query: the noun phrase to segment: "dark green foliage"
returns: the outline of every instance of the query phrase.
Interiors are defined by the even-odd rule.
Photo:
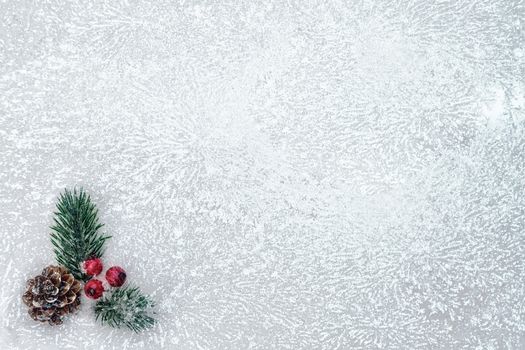
[[[136,332],[144,330],[154,325],[155,321],[151,316],[154,303],[149,297],[143,294],[137,287],[127,285],[117,289],[105,293],[104,297],[95,304],[95,311],[96,319],[101,321],[101,323],[117,328],[126,327]]]
[[[98,232],[103,225],[98,221],[98,211],[95,206],[91,201],[90,197],[83,189],[70,191],[66,189],[60,196],[57,205],[57,212],[55,212],[54,224],[52,227],[51,239],[56,257],[57,262],[70,270],[75,278],[86,281],[90,278],[81,271],[81,266],[82,262],[89,258],[102,256],[104,249],[104,244],[109,237]]]

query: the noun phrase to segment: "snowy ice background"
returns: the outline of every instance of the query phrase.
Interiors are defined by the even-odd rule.
[[[525,349],[525,65],[524,0],[390,1],[81,1],[5,1],[0,1],[0,307],[0,349]],[[106,231],[112,236],[104,262],[124,266],[130,279],[156,298],[159,325],[141,335],[96,326],[87,300],[80,313],[54,328],[32,322],[20,300],[26,280],[54,261],[48,234],[56,198],[64,187],[83,186],[97,202]]]

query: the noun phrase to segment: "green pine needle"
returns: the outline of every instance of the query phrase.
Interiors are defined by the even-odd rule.
[[[99,258],[103,255],[105,241],[111,237],[98,232],[103,225],[99,223],[98,216],[98,211],[95,206],[91,201],[90,197],[83,189],[71,191],[67,189],[60,196],[57,205],[57,212],[55,212],[54,225],[52,226],[51,241],[54,247],[57,262],[70,270],[75,278],[86,281],[90,278],[82,272],[81,267],[82,262],[89,258]]]
[[[139,332],[148,328],[154,325],[155,321],[151,315],[154,304],[150,297],[145,295],[135,286],[127,285],[118,289],[115,289],[110,292],[105,294],[103,298],[96,303],[94,309],[96,317],[103,325],[108,325],[115,328],[127,327],[135,332]]]

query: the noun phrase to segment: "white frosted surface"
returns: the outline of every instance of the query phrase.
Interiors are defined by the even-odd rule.
[[[393,1],[267,1],[258,2],[128,1],[117,2],[0,1],[0,307],[0,349],[525,349],[525,91],[524,4],[523,0]],[[20,300],[25,281],[54,260],[48,235],[55,201],[61,189],[82,185],[97,202],[106,231],[113,236],[104,262],[124,266],[130,278],[158,302],[158,326],[140,335],[98,326],[85,299],[80,313],[59,327],[42,326],[30,320]]]

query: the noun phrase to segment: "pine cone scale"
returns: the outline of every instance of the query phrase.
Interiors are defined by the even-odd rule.
[[[60,285],[60,289],[59,296],[61,296],[67,293],[72,285],[68,284],[67,283],[62,281]]]
[[[26,291],[23,296],[22,298],[24,303],[28,306],[32,306],[32,293],[30,291]]]
[[[58,272],[54,272],[48,277],[51,282],[52,282],[54,286],[59,287],[60,285],[61,280],[61,276]]]
[[[81,284],[78,280],[74,280],[73,284],[68,287],[69,288],[78,296],[82,288]]]

